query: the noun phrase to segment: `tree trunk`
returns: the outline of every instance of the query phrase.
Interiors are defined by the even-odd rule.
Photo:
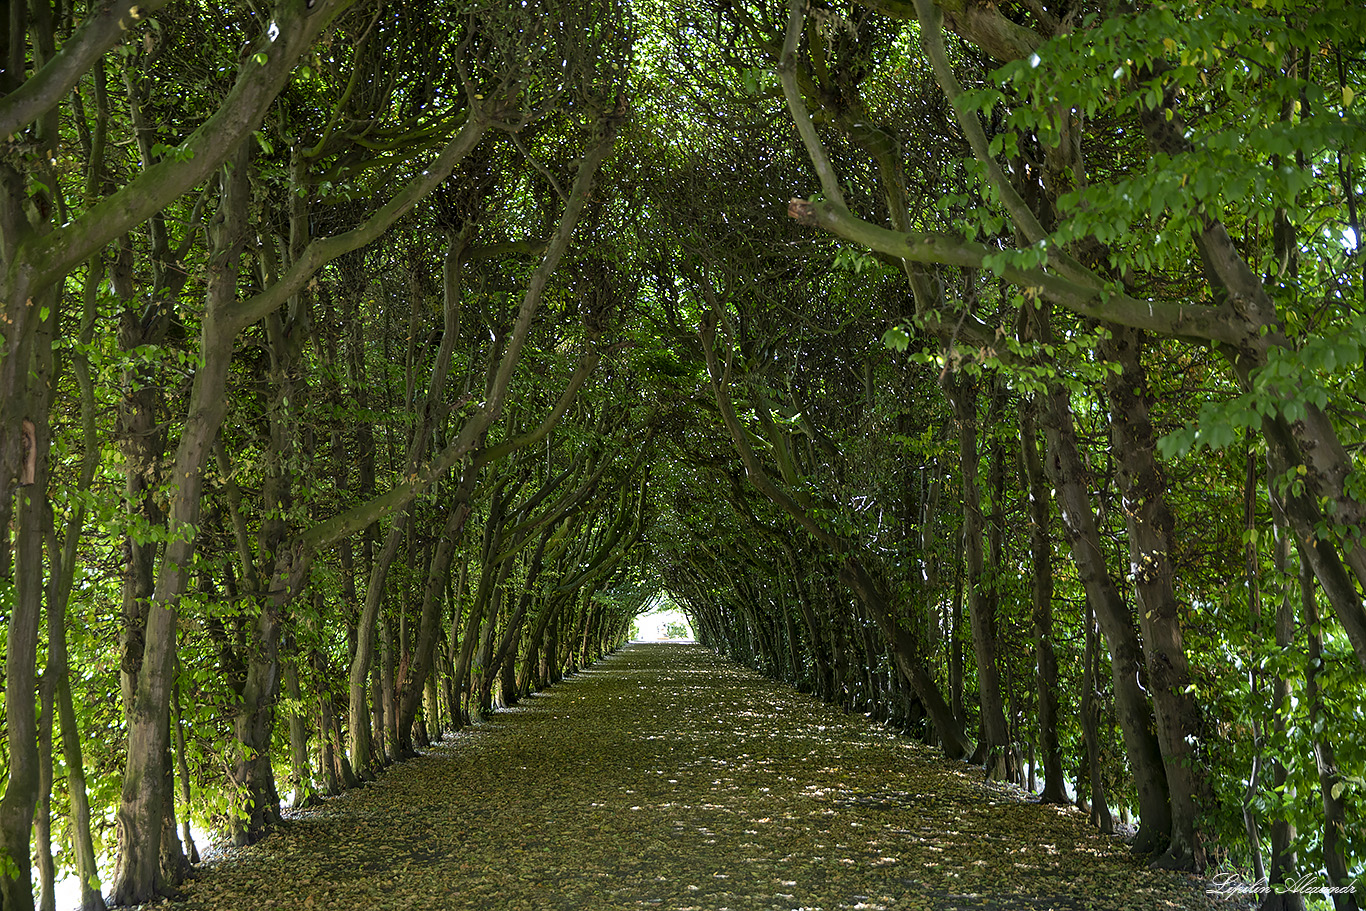
[[[945,373],[941,385],[952,407],[958,429],[964,522],[963,526],[967,581],[967,602],[979,691],[980,727],[982,739],[973,758],[987,767],[989,776],[1015,779],[1019,776],[1010,774],[1013,765],[996,656],[995,600],[993,596],[994,572],[985,570],[983,555],[984,518],[982,511],[979,473],[977,388],[975,379],[955,373]]]
[[[57,704],[60,722],[63,755],[68,777],[68,793],[71,806],[70,831],[73,837],[72,847],[75,857],[75,872],[81,882],[79,911],[104,911],[105,904],[101,893],[97,859],[94,850],[90,824],[91,818],[78,723],[76,717],[66,658],[64,618],[49,612],[49,648],[55,650],[60,642],[60,658],[55,655],[49,659],[56,674]]]
[[[1322,541],[1307,544],[1300,542],[1301,560],[1300,583],[1304,623],[1308,632],[1308,661],[1305,680],[1305,696],[1308,704],[1314,756],[1316,762],[1324,819],[1322,854],[1328,885],[1336,887],[1351,887],[1352,879],[1345,852],[1349,825],[1341,790],[1345,785],[1325,721],[1323,702],[1318,680],[1323,671],[1323,641],[1315,580],[1309,561],[1304,558],[1304,550],[1314,546],[1331,547],[1329,542]],[[1355,896],[1349,892],[1334,892],[1332,896],[1334,911],[1360,911]]]
[[[252,643],[246,677],[233,718],[233,726],[236,739],[228,776],[237,796],[234,812],[229,814],[229,832],[234,844],[239,847],[255,843],[280,821],[280,800],[271,763],[271,736],[273,728],[274,708],[279,689],[279,641],[282,605],[276,596],[268,596],[263,602],[251,635]]]
[[[293,790],[292,806],[296,808],[310,806],[317,800],[309,758],[307,721],[308,713],[304,710],[296,656],[297,644],[291,636],[284,646],[290,655],[283,667],[286,694],[296,708],[289,713],[289,731],[291,755],[291,769],[290,784]]]
[[[334,795],[342,789],[353,788],[358,784],[347,757],[334,698],[328,683],[331,677],[326,657],[320,649],[312,652],[312,664],[319,683],[319,717],[320,745],[322,752],[320,761],[325,778],[326,794]]]
[[[1038,722],[1044,769],[1044,786],[1041,799],[1044,803],[1062,804],[1066,802],[1062,754],[1058,734],[1059,717],[1058,672],[1053,640],[1052,598],[1054,592],[1048,482],[1038,449],[1036,424],[1037,402],[1031,399],[1023,404],[1021,415],[1022,461],[1025,486],[1028,496],[1031,563],[1032,614],[1036,659],[1036,687],[1038,695]]]
[[[192,867],[180,841],[175,808],[175,769],[174,758],[168,738],[168,742],[162,764],[163,772],[162,790],[166,796],[162,809],[160,855],[159,861],[162,881],[180,883],[192,873]]]
[[[55,898],[55,867],[51,838],[51,796],[53,783],[52,720],[54,697],[52,676],[50,670],[42,675],[39,683],[41,712],[39,723],[38,758],[39,762],[38,799],[35,813],[33,839],[38,861],[39,911],[56,911]]]
[[[547,629],[542,661],[542,676],[547,685],[553,685],[558,683],[562,680],[560,650],[559,649],[564,608],[571,603],[567,596],[554,612],[552,621]]]
[[[911,684],[928,713],[946,755],[951,758],[966,758],[972,751],[959,720],[955,718],[919,654],[912,636],[901,627],[880,589],[857,560],[849,556],[841,569],[839,578],[855,591],[873,615],[889,645],[899,669]]]
[[[957,542],[954,568],[954,589],[952,598],[949,635],[946,643],[949,683],[953,715],[962,723],[966,723],[966,714],[964,694],[964,663],[962,641],[964,586],[964,550],[962,528],[955,537]]]
[[[218,228],[209,272],[208,301],[201,329],[201,366],[196,373],[174,467],[177,484],[169,516],[170,539],[166,545],[148,615],[137,686],[128,717],[128,753],[117,823],[119,849],[112,895],[114,904],[138,904],[153,900],[176,884],[164,881],[160,870],[161,836],[165,804],[173,796],[163,792],[166,783],[165,764],[169,751],[169,706],[176,652],[176,607],[188,581],[194,550],[194,529],[199,519],[202,472],[226,408],[225,386],[237,327],[224,315],[236,297],[241,245],[245,236],[248,161],[245,145],[223,176],[222,224]]]
[[[67,790],[70,809],[69,831],[80,893],[78,911],[105,911],[90,825],[91,817],[79,728],[75,714],[66,641],[66,614],[74,581],[79,541],[85,521],[86,507],[78,506],[67,521],[65,542],[60,547],[51,515],[45,520],[48,552],[54,568],[47,608],[49,657],[47,672],[53,676],[62,750],[67,774]],[[71,365],[81,393],[81,418],[84,443],[77,491],[84,492],[90,490],[100,457],[93,383],[87,356],[78,350],[71,354]],[[96,303],[102,272],[98,256],[91,259],[83,288],[83,311],[79,339],[84,346],[92,342],[97,314]]]
[[[399,696],[397,726],[399,755],[406,756],[412,753],[411,728],[420,711],[422,695],[430,676],[435,656],[437,639],[441,636],[442,596],[456,548],[460,541],[469,511],[468,500],[473,492],[476,474],[474,468],[467,468],[449,509],[447,520],[430,563],[423,596],[416,647],[413,658],[407,669]]]
[[[455,676],[455,667],[460,646],[459,634],[468,570],[468,560],[462,557],[458,579],[450,597],[449,635],[446,645],[446,652],[444,664],[443,684],[452,732],[459,730],[463,723],[458,685]]]
[[[1274,491],[1269,491],[1273,517],[1274,544],[1273,561],[1277,582],[1280,588],[1275,621],[1275,637],[1278,648],[1284,653],[1295,649],[1295,615],[1292,597],[1292,580],[1289,569],[1290,538],[1284,525],[1278,497]],[[1271,855],[1267,884],[1284,886],[1294,877],[1298,862],[1295,846],[1296,828],[1283,808],[1277,814],[1270,827]],[[1271,680],[1275,732],[1278,738],[1285,736],[1289,711],[1290,685],[1283,676],[1278,675]],[[1258,911],[1306,911],[1303,896],[1295,892],[1273,892],[1263,898]],[[1279,793],[1285,789],[1289,777],[1286,765],[1277,758],[1272,764],[1272,787]]]
[[[1089,596],[1086,600],[1085,619],[1085,637],[1080,715],[1085,751],[1085,763],[1087,771],[1091,798],[1090,819],[1104,834],[1112,834],[1114,827],[1100,761],[1101,750],[1099,733],[1100,709],[1096,697],[1098,689],[1097,669],[1099,664],[1096,624],[1093,608]]]
[[[349,711],[350,761],[355,773],[363,777],[371,777],[376,766],[384,761],[382,739],[377,746],[374,738],[383,738],[383,725],[371,727],[365,691],[370,681],[378,622],[388,573],[404,537],[409,519],[409,510],[405,508],[395,516],[369,576],[364,604],[357,622],[357,641],[349,676]],[[374,709],[383,713],[382,694]]]
[[[493,714],[492,685],[497,668],[492,665],[493,655],[503,598],[502,582],[505,577],[502,571],[495,570],[498,578],[493,586],[488,608],[482,619],[478,634],[478,647],[470,670],[472,719],[479,723]]]
[[[501,698],[504,706],[514,705],[518,699],[515,671],[518,644],[522,638],[522,631],[527,613],[534,598],[534,588],[539,580],[543,564],[545,549],[556,529],[552,524],[544,529],[522,582],[523,590],[494,652],[493,663],[504,675],[500,685]]]
[[[186,752],[183,717],[180,705],[180,687],[181,675],[177,672],[177,682],[173,692],[173,722],[175,726],[175,749],[176,771],[180,785],[180,798],[185,807],[185,814],[181,821],[181,838],[187,859],[191,865],[199,863],[201,859],[190,829],[190,809],[192,796],[190,782],[190,776]]]
[[[1171,806],[1171,830],[1168,848],[1154,865],[1168,869],[1201,871],[1207,866],[1204,839],[1198,825],[1199,804],[1209,797],[1200,752],[1204,732],[1201,712],[1190,687],[1191,677],[1185,651],[1170,557],[1174,520],[1166,501],[1166,483],[1155,455],[1155,441],[1146,400],[1146,377],[1141,362],[1142,337],[1139,331],[1115,325],[1101,347],[1104,358],[1121,366],[1121,371],[1107,373],[1106,384],[1111,410],[1112,451],[1117,465],[1130,553],[1130,566],[1138,601],[1138,615]]]
[[[399,761],[403,757],[400,753],[397,710],[397,690],[398,662],[402,647],[397,638],[393,613],[398,612],[401,627],[401,609],[395,611],[391,609],[390,615],[380,617],[381,652],[380,673],[380,692],[383,709],[384,761],[386,765]]]
[[[1107,567],[1075,437],[1072,415],[1066,392],[1056,384],[1048,390],[1044,426],[1049,452],[1046,466],[1055,488],[1066,537],[1086,595],[1094,609],[1109,648],[1116,710],[1135,782],[1141,823],[1133,848],[1137,853],[1154,854],[1166,849],[1171,829],[1171,813],[1166,775],[1154,730],[1153,711],[1142,685],[1144,660],[1134,621]]]

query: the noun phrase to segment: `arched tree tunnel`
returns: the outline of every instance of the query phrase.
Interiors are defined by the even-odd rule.
[[[1113,894],[1201,906],[1204,888],[1149,869],[1238,876],[1263,909],[1366,906],[1366,548],[1362,125],[1366,13],[1355,0],[1109,4],[956,0],[532,0],[503,2],[7,0],[0,62],[0,634],[5,652],[0,750],[0,911],[75,904],[85,911],[176,896],[200,862],[196,830],[244,848],[350,809],[405,818],[462,763],[503,762],[528,794],[559,749],[591,783],[594,739],[632,757],[675,735],[694,774],[713,759],[744,765],[744,789],[691,792],[721,815],[684,819],[680,847],[759,892],[697,886],[696,907],[745,906],[878,906],[880,875],[898,907],[1079,907],[1085,884],[927,880],[880,870],[893,836],[960,849],[1000,834],[930,806],[1007,802],[1016,842],[1043,841],[1079,813],[1098,833],[1067,835],[1133,850],[1095,860]],[[767,866],[763,882],[726,864],[775,863],[778,842],[735,835],[829,809],[847,829],[790,855],[850,862],[858,881],[807,896]],[[686,615],[699,645],[620,649],[663,594]],[[691,899],[568,879],[557,908]],[[886,783],[828,772],[874,739]],[[867,808],[908,815],[857,850]],[[479,804],[463,795],[440,824],[471,832]],[[642,763],[601,754],[601,774],[644,775]],[[653,858],[669,842],[659,815],[638,846]],[[305,909],[346,898],[316,890],[285,893]],[[632,721],[631,688],[654,720]]]

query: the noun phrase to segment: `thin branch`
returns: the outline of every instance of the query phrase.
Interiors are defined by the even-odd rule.
[[[796,81],[797,53],[804,26],[804,5],[807,0],[790,0],[790,14],[785,40],[779,62],[778,71],[789,111],[818,176],[825,197],[842,208],[847,208],[836,174],[817,134]]]
[[[1033,212],[1016,190],[989,149],[989,141],[975,111],[966,109],[960,102],[963,91],[949,60],[943,39],[943,13],[933,0],[914,0],[921,22],[920,43],[930,60],[937,80],[955,113],[958,122],[977,160],[986,167],[990,183],[995,187],[1013,222],[1032,245],[1047,239],[1048,235]],[[1049,250],[1050,264],[1073,282],[1098,288],[1104,284],[1100,278],[1060,250]]]
[[[522,143],[517,130],[509,130],[508,134],[514,146],[532,166],[536,171],[546,178],[562,202],[567,203],[568,197],[555,176],[530,153]]]

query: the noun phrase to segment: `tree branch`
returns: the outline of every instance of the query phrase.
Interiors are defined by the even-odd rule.
[[[279,32],[274,40],[261,40],[249,49],[233,87],[219,109],[182,142],[177,151],[143,171],[120,190],[96,204],[69,225],[35,239],[27,258],[32,275],[30,294],[62,278],[99,249],[157,213],[171,201],[202,182],[226,160],[246,134],[261,122],[265,113],[287,81],[296,61],[312,44],[320,31],[354,0],[319,0],[320,9],[306,10],[298,0],[280,0],[270,15]]]
[[[1229,306],[1199,306],[1174,301],[1142,300],[1077,283],[1046,271],[1005,266],[1002,276],[1027,293],[1031,291],[1075,313],[1198,342],[1218,342],[1245,348],[1261,341],[1258,335],[1261,324],[1248,319]],[[793,199],[789,204],[789,215],[802,223],[812,225],[886,255],[914,262],[987,269],[987,257],[998,252],[983,245],[948,235],[891,231],[858,219],[845,210],[827,202]]]
[[[102,9],[87,17],[52,59],[14,91],[0,100],[0,139],[19,132],[63,100],[84,74],[93,66],[100,56],[120,41],[131,27],[169,4],[172,0],[146,0],[136,3],[125,0],[103,4]],[[14,35],[11,40],[24,41],[23,35]]]
[[[803,31],[804,16],[803,9],[805,0],[790,0],[790,13],[785,40],[779,61],[778,72],[789,111],[821,183],[822,191],[826,198],[842,208],[846,207],[837,176],[815,130],[796,80],[797,53]]]
[[[321,266],[342,255],[373,242],[398,219],[431,192],[478,143],[487,128],[485,120],[472,116],[437,157],[419,176],[412,179],[366,221],[350,231],[311,242],[278,281],[257,295],[235,303],[228,309],[227,316],[239,332],[278,308],[290,297],[299,292]]]

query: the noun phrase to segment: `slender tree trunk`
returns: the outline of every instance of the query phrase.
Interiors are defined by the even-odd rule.
[[[441,634],[442,596],[455,550],[461,539],[469,512],[468,499],[472,495],[475,482],[475,468],[467,469],[449,509],[447,520],[430,563],[423,595],[417,640],[413,659],[407,670],[398,702],[398,751],[403,757],[412,753],[411,727],[418,715],[422,697],[434,663],[437,640]]]
[[[38,801],[39,771],[36,691],[37,687],[37,659],[43,580],[41,517],[44,488],[34,484],[17,491],[14,603],[9,615],[5,660],[5,712],[9,773],[0,802],[0,854],[8,856],[16,875],[0,875],[0,906],[8,911],[32,909],[30,845],[34,813]],[[30,426],[47,424],[40,414],[38,421],[30,422]],[[46,462],[44,451],[38,449],[40,461]]]
[[[518,648],[527,614],[534,597],[533,593],[542,571],[545,549],[554,531],[553,524],[543,531],[522,583],[523,590],[494,651],[493,663],[504,675],[500,684],[503,706],[516,704],[518,696],[514,671]]]
[[[548,686],[559,683],[562,679],[560,653],[559,649],[564,608],[571,603],[567,597],[560,602],[552,616],[553,618],[547,629],[547,633],[543,650],[542,669],[542,676]]]
[[[380,682],[383,711],[384,750],[385,764],[391,764],[400,760],[397,708],[397,696],[398,658],[402,654],[401,645],[397,640],[394,613],[398,613],[401,628],[401,609],[391,609],[390,616],[381,616],[380,623],[381,645]]]
[[[279,642],[282,604],[277,596],[268,596],[263,602],[251,635],[252,646],[245,681],[232,722],[236,739],[233,759],[229,767],[229,778],[239,796],[235,811],[229,817],[229,831],[234,845],[241,846],[255,843],[280,821],[280,800],[271,763],[271,736],[273,728],[274,706],[279,690]]]
[[[192,797],[190,782],[190,775],[186,753],[186,744],[182,711],[180,705],[181,675],[177,672],[177,681],[173,693],[173,722],[175,726],[175,747],[176,771],[180,786],[180,796],[186,812],[181,820],[181,837],[187,859],[191,864],[198,864],[201,859],[190,829],[190,809]]]
[[[357,624],[357,642],[350,669],[349,704],[350,758],[353,770],[363,777],[370,777],[377,764],[384,764],[383,742],[375,743],[372,738],[383,736],[384,726],[376,725],[372,730],[367,714],[366,688],[370,681],[377,629],[387,576],[404,538],[409,517],[409,509],[404,509],[395,516],[370,573],[363,606]],[[377,693],[376,710],[383,713],[382,693]]]
[[[947,372],[941,384],[952,406],[958,429],[963,508],[968,610],[979,691],[981,742],[973,759],[984,764],[992,777],[1017,780],[1007,728],[996,651],[995,600],[992,593],[995,582],[995,566],[989,571],[984,567],[983,550],[984,522],[979,474],[977,385],[972,377]]]
[[[56,911],[55,886],[55,866],[51,838],[51,796],[53,783],[52,720],[54,700],[52,676],[50,670],[42,675],[39,683],[41,712],[39,720],[39,732],[38,753],[39,763],[38,800],[35,814],[33,838],[37,856],[39,894],[38,911]]]
[[[1116,712],[1124,738],[1137,792],[1141,827],[1133,845],[1135,852],[1154,855],[1165,849],[1171,833],[1171,812],[1166,774],[1156,736],[1152,707],[1142,685],[1144,669],[1143,653],[1129,607],[1124,602],[1106,563],[1077,445],[1070,406],[1065,390],[1055,385],[1048,390],[1044,427],[1049,454],[1046,464],[1056,490],[1065,533],[1081,582],[1109,646]]]
[[[492,685],[497,668],[492,665],[494,648],[504,594],[502,584],[505,574],[496,570],[497,580],[493,586],[488,608],[482,620],[478,633],[478,646],[470,674],[472,690],[471,701],[473,721],[480,722],[493,714]]]
[[[910,682],[928,713],[946,755],[952,758],[965,758],[972,753],[970,744],[919,654],[912,636],[900,626],[878,587],[858,561],[849,556],[840,571],[841,579],[855,591],[867,606],[890,644],[893,656],[900,670]]]
[[[1263,602],[1260,572],[1260,553],[1257,544],[1257,497],[1259,486],[1256,457],[1249,439],[1244,452],[1245,467],[1244,498],[1244,577],[1248,597],[1249,629],[1254,639],[1263,638]],[[1251,721],[1252,758],[1242,801],[1242,813],[1252,861],[1254,881],[1268,882],[1262,846],[1262,839],[1254,802],[1263,787],[1263,755],[1267,746],[1265,736],[1265,716],[1259,712]],[[1254,667],[1248,671],[1249,693],[1253,706],[1263,701],[1260,669]]]
[[[1058,671],[1053,639],[1052,599],[1054,590],[1048,482],[1038,449],[1036,424],[1037,402],[1032,399],[1024,403],[1021,415],[1022,462],[1025,485],[1028,492],[1030,531],[1032,609],[1036,660],[1036,687],[1038,695],[1038,722],[1044,769],[1044,786],[1041,802],[1057,804],[1066,803],[1062,754],[1058,734],[1059,720]]]
[[[1112,834],[1114,827],[1100,761],[1101,750],[1099,733],[1100,711],[1097,698],[1098,684],[1099,647],[1094,610],[1088,596],[1085,611],[1085,637],[1080,715],[1085,749],[1085,760],[1091,797],[1090,820],[1105,834]]]
[[[1102,346],[1103,355],[1122,369],[1106,375],[1111,412],[1112,450],[1116,461],[1129,543],[1130,567],[1138,599],[1138,616],[1170,799],[1172,828],[1166,852],[1154,865],[1177,870],[1204,870],[1206,853],[1198,823],[1199,805],[1208,795],[1199,748],[1204,735],[1201,711],[1189,686],[1191,679],[1182,632],[1170,558],[1174,520],[1166,501],[1166,483],[1155,455],[1155,440],[1146,404],[1146,377],[1141,362],[1142,336],[1137,330],[1115,326]]]
[[[804,664],[802,657],[793,604],[784,596],[781,607],[787,651],[787,661],[788,665],[786,679],[800,691],[808,689]]]
[[[160,867],[163,814],[171,795],[163,792],[166,782],[164,765],[169,752],[169,707],[176,651],[176,607],[189,578],[194,548],[194,528],[199,520],[202,471],[227,406],[224,392],[236,328],[224,319],[228,307],[236,298],[241,244],[245,236],[248,158],[241,150],[223,177],[222,223],[218,229],[210,271],[207,306],[201,330],[201,367],[196,373],[174,468],[177,485],[169,516],[170,537],[162,558],[153,600],[148,612],[142,660],[128,724],[128,756],[117,820],[119,848],[113,893],[114,904],[135,904],[153,900],[174,884],[164,881]]]
[[[1305,681],[1305,694],[1307,702],[1324,819],[1322,854],[1328,885],[1336,887],[1351,887],[1352,879],[1345,852],[1348,827],[1345,802],[1342,798],[1343,779],[1327,727],[1319,680],[1323,670],[1323,641],[1315,580],[1310,563],[1302,554],[1305,549],[1316,546],[1332,547],[1328,541],[1300,543],[1301,557],[1300,585],[1304,621],[1308,634],[1308,662]],[[1351,892],[1339,892],[1332,895],[1334,911],[1360,911],[1356,898]]]
[[[63,755],[68,777],[68,792],[71,808],[69,830],[72,834],[75,859],[75,872],[81,882],[79,911],[104,911],[105,904],[101,893],[97,859],[91,834],[91,817],[79,730],[67,666],[64,619],[55,612],[49,612],[49,649],[56,650],[60,646],[60,655],[53,654],[49,660],[55,674],[57,705],[60,721]]]
[[[455,678],[455,668],[460,646],[459,633],[463,610],[469,562],[462,555],[458,580],[450,598],[449,634],[444,665],[443,682],[452,731],[459,730],[463,723],[458,682]]]
[[[1278,648],[1284,653],[1295,648],[1295,617],[1289,561],[1291,541],[1283,522],[1283,516],[1276,493],[1269,490],[1272,509],[1274,534],[1273,564],[1280,589],[1275,620],[1275,637]],[[1298,863],[1295,845],[1296,828],[1283,808],[1277,814],[1270,828],[1271,853],[1268,881],[1270,886],[1285,885],[1294,877]],[[1278,675],[1271,680],[1275,732],[1278,739],[1285,735],[1287,728],[1287,716],[1290,711],[1290,686],[1285,677]],[[1298,893],[1273,891],[1264,897],[1258,911],[1305,911],[1304,897]],[[1288,770],[1282,761],[1274,758],[1271,771],[1272,787],[1279,792],[1286,792],[1286,800],[1294,796],[1293,784],[1289,784]]]
[[[964,662],[962,642],[964,588],[964,542],[961,527],[956,537],[957,544],[954,571],[954,589],[951,610],[949,635],[947,641],[949,682],[951,694],[953,715],[961,723],[966,723],[966,713],[964,691]]]
[[[499,681],[499,701],[504,708],[514,706],[519,702],[520,695],[518,691],[515,671],[517,654],[515,647],[512,651],[508,652],[500,664]]]
[[[48,552],[55,568],[47,608],[49,657],[47,672],[53,676],[62,750],[67,774],[67,791],[70,808],[69,831],[80,893],[78,911],[105,911],[91,829],[91,817],[79,728],[75,714],[66,639],[66,613],[74,583],[79,541],[85,521],[85,506],[78,506],[67,521],[65,542],[59,546],[51,515],[45,520]],[[89,491],[101,456],[96,431],[96,407],[88,357],[79,349],[71,354],[71,365],[81,393],[81,417],[84,448],[77,491]],[[99,257],[91,258],[83,290],[83,311],[79,339],[86,347],[92,342],[97,314],[97,294],[103,272]],[[55,569],[60,554],[60,571]]]
[[[327,684],[331,677],[326,657],[320,650],[314,650],[312,657],[314,671],[319,684],[320,739],[323,747],[322,764],[327,786],[327,793],[332,796],[341,790],[356,787],[358,783],[347,757],[333,694]]]
[[[289,713],[289,732],[291,752],[291,770],[290,783],[294,792],[292,807],[299,808],[309,806],[316,802],[316,794],[309,757],[307,721],[308,713],[304,710],[296,657],[297,644],[291,636],[284,647],[290,655],[283,667],[285,690],[286,694],[296,708]]]

